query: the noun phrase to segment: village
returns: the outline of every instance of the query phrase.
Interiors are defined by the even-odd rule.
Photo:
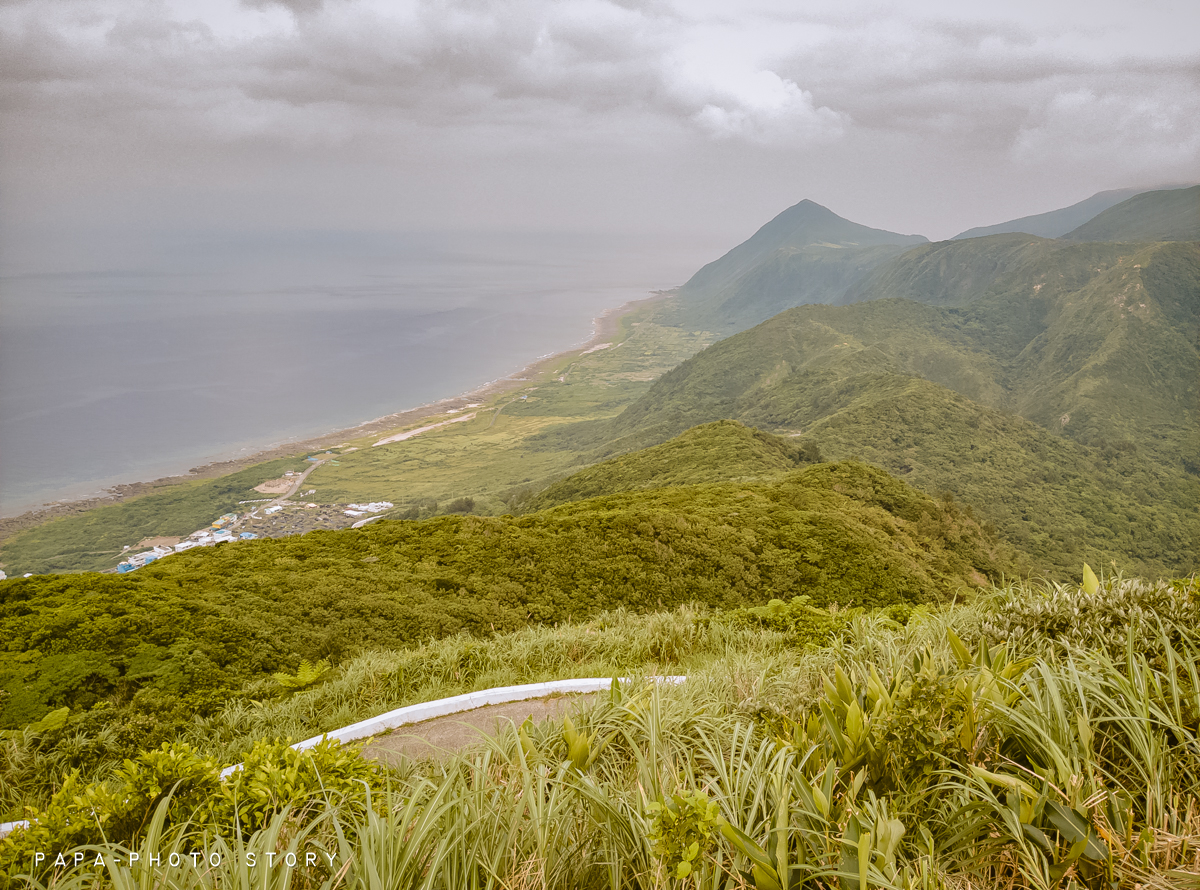
[[[381,517],[395,506],[391,501],[329,505],[293,500],[307,475],[323,462],[319,459],[304,473],[287,472],[282,478],[261,484],[255,490],[270,494],[282,493],[282,497],[240,502],[239,506],[249,507],[245,513],[228,512],[213,520],[209,526],[194,531],[186,538],[161,537],[143,540],[142,546],[151,545],[149,549],[129,555],[117,564],[115,571],[122,574],[134,571],[163,558],[195,548],[267,537],[280,537],[318,530],[332,530],[363,525]],[[316,494],[314,488],[297,496],[306,497]]]

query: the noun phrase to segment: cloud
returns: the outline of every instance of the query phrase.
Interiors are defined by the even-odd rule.
[[[715,97],[692,117],[702,130],[718,138],[739,138],[758,143],[832,141],[841,136],[848,121],[848,116],[826,107],[815,108],[811,93],[803,90],[793,81],[784,79],[772,71],[759,71],[748,79],[744,89]]]
[[[261,9],[277,6],[284,8],[297,16],[313,14],[321,10],[324,5],[324,0],[241,0],[242,4],[248,8]]]
[[[521,182],[522,195],[537,189],[552,168],[567,182],[592,174],[596,159],[612,159],[613,178],[631,181],[671,159],[671,177],[690,163],[695,182],[678,173],[678,192],[708,190],[702,176],[773,176],[842,178],[874,197],[879,185],[861,174],[870,165],[878,181],[908,177],[915,192],[948,180],[948,171],[1009,171],[1041,190],[1063,170],[1102,170],[1105,188],[1145,177],[1180,177],[1200,160],[1198,53],[1178,40],[1157,49],[1154,9],[1131,24],[1121,8],[1090,15],[1088,27],[924,0],[898,7],[804,4],[767,0],[737,9],[701,0],[143,0],[13,0],[0,4],[0,176],[9,188],[34,167],[46,183],[72,176],[183,177],[181,158],[210,164],[212,179],[233,182],[247,157],[284,182],[284,159],[332,172],[357,159],[450,189],[467,178]]]
[[[862,129],[950,143],[965,152],[987,152],[1025,161],[1052,156],[1092,160],[1102,155],[1139,153],[1178,161],[1200,149],[1200,66],[1196,54],[1147,59],[1112,50],[1110,43],[1090,44],[1091,35],[1055,28],[1038,32],[1006,22],[929,20],[920,21],[893,15],[844,20],[827,41],[802,53],[794,53],[777,65],[783,76],[808,85]]]
[[[47,1],[21,4],[0,22],[0,94],[6,106],[42,118],[76,119],[86,105],[115,125],[205,135],[217,140],[258,137],[305,141],[324,137],[332,142],[412,128],[501,128],[539,141],[573,131],[616,136],[636,120],[649,119],[683,134],[756,142],[826,140],[838,136],[846,118],[816,102],[804,86],[746,58],[716,76],[698,75],[675,61],[691,25],[665,4],[587,0],[516,0],[512,2],[419,0],[405,4],[289,0],[281,5],[297,14],[269,30],[238,35],[236,10],[219,23],[171,16],[163,5],[108,8],[104,3],[61,4]],[[274,0],[243,0],[240,11],[251,16],[282,7]]]
[[[1032,103],[1012,142],[1012,155],[1019,161],[1032,162],[1052,154],[1070,156],[1082,162],[1095,162],[1114,152],[1124,152],[1148,167],[1185,164],[1200,155],[1200,71],[1194,66],[1165,66],[1149,70],[1138,70],[1138,66],[1130,66],[1118,76],[1115,72],[1102,72],[1085,83],[1061,83]]]

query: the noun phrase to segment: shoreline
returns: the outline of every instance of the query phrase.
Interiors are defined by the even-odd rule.
[[[0,517],[0,543],[21,531],[53,519],[80,514],[98,507],[121,503],[135,497],[182,483],[220,477],[266,461],[289,457],[300,453],[330,448],[350,440],[381,434],[449,411],[465,409],[469,403],[491,399],[522,387],[564,357],[586,351],[604,342],[619,330],[621,319],[637,310],[670,297],[673,290],[650,291],[651,296],[627,302],[604,312],[592,319],[592,334],[584,343],[540,357],[508,375],[486,382],[467,392],[378,417],[351,427],[337,429],[299,440],[271,445],[245,456],[213,461],[180,474],[164,476],[153,480],[116,484],[104,489],[102,494],[46,503],[28,509],[16,515]]]

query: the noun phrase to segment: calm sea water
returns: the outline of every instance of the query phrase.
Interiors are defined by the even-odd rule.
[[[0,513],[9,516],[42,502],[87,496],[117,482],[145,480],[354,424],[460,393],[513,372],[531,360],[587,340],[601,311],[682,282],[707,258],[694,244],[655,245],[640,239],[575,235],[373,235],[324,233],[253,239],[190,238],[158,246],[131,268],[6,269],[0,281]]]

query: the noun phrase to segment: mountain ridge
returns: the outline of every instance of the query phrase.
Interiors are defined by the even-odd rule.
[[[1164,241],[1200,241],[1200,185],[1182,189],[1167,189],[1141,193],[1108,209],[1062,236],[1064,240],[1073,241],[1136,242]]]
[[[960,240],[985,236],[1018,232],[1046,238],[1061,238],[1106,210],[1138,195],[1148,192],[1189,188],[1190,184],[1179,184],[1148,187],[1123,188],[1102,191],[1072,205],[1041,213],[1026,216],[991,225],[974,227],[959,233],[948,240]]]

